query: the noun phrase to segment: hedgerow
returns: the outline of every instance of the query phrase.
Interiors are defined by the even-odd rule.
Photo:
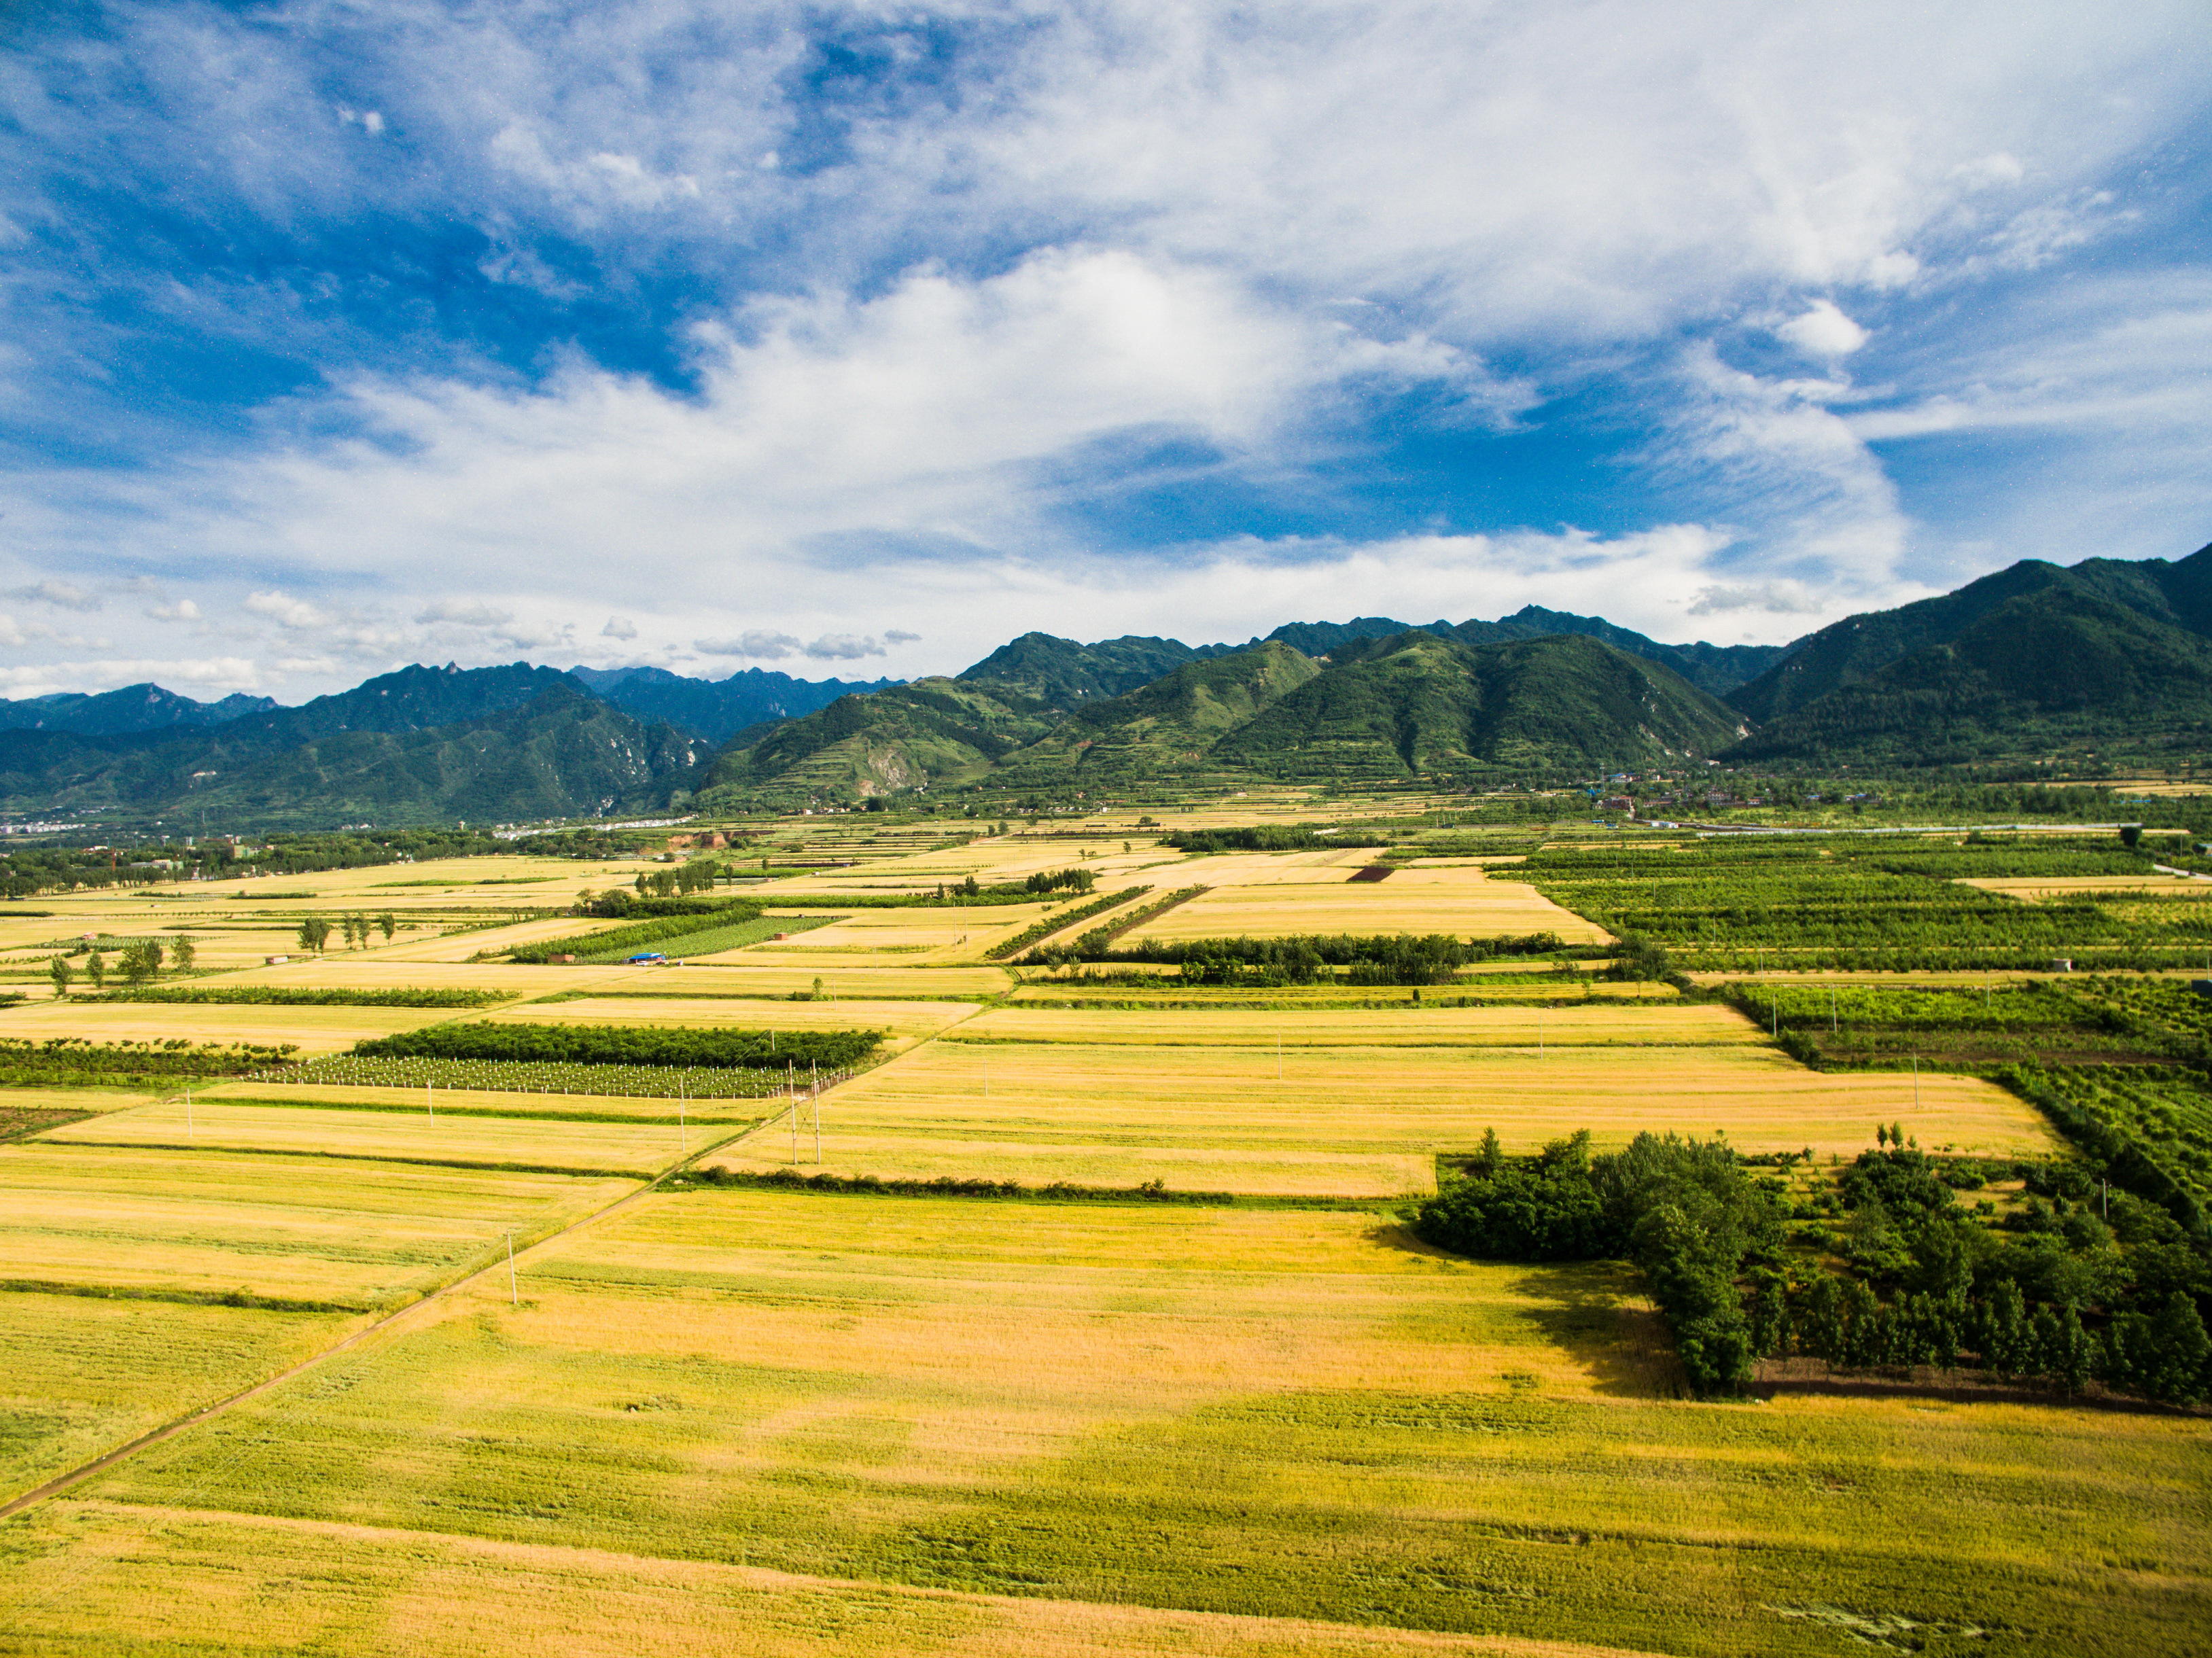
[[[323,1005],[436,1008],[474,1008],[511,999],[508,992],[455,988],[355,989],[240,984],[149,987],[72,998],[79,1002],[123,1002],[319,1006]]]
[[[879,1045],[882,1033],[872,1030],[802,1031],[516,1023],[442,1024],[358,1042],[351,1052],[360,1058],[416,1058],[600,1066],[628,1066],[726,1068],[844,1067],[864,1059]]]
[[[761,904],[741,900],[706,911],[669,915],[623,927],[515,946],[506,952],[512,961],[542,964],[557,955],[581,955],[642,950],[664,941],[709,930],[702,925],[702,917],[711,917],[716,926],[732,926],[757,919],[763,911]]]
[[[1146,889],[1133,887],[1095,899],[1074,908],[1045,917],[1010,938],[985,951],[988,959],[1002,960],[1013,956],[1045,938],[1079,921],[1105,912],[1133,899]]]

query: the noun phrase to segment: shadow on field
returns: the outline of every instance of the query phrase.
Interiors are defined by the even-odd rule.
[[[1595,1390],[1601,1394],[1642,1398],[1680,1397],[1685,1386],[1664,1323],[1646,1296],[1638,1273],[1626,1263],[1596,1262],[1529,1268],[1507,1287],[1527,1300],[1520,1315],[1589,1371]]]
[[[1665,1325],[1646,1295],[1638,1272],[1625,1262],[1592,1262],[1524,1267],[1503,1287],[1521,1300],[1509,1310],[1589,1370],[1594,1388],[1601,1394],[1645,1398],[1682,1397],[1686,1388]],[[1427,1243],[1403,1224],[1381,1221],[1366,1235],[1374,1246],[1427,1259],[1467,1263],[1467,1258]]]

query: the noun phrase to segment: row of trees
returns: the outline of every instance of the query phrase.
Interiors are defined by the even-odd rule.
[[[341,916],[335,929],[342,932],[347,949],[364,949],[369,946],[373,932],[380,932],[387,943],[393,938],[397,929],[396,917],[388,911],[374,918],[356,914]],[[317,916],[302,919],[297,935],[301,948],[319,953],[325,949],[334,928],[329,918]]]
[[[191,938],[179,934],[166,942],[150,937],[128,941],[118,952],[114,969],[127,984],[135,987],[151,981],[160,972],[166,959],[172,962],[176,972],[191,972],[196,962],[196,945]],[[68,996],[75,981],[76,970],[69,956],[58,954],[49,960],[49,975],[58,996]],[[95,993],[105,989],[110,969],[100,950],[94,948],[87,952],[83,972]]]

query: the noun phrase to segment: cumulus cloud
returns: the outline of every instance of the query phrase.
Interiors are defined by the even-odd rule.
[[[1830,359],[1838,358],[1857,351],[1868,340],[1869,334],[1831,301],[1822,298],[1802,313],[1775,326],[1773,333],[1809,355]]]
[[[418,612],[413,619],[419,624],[448,623],[473,628],[498,628],[514,621],[514,612],[479,601],[448,598],[438,601]]]
[[[245,610],[275,622],[279,627],[290,630],[313,629],[329,626],[334,619],[330,614],[312,604],[278,591],[251,592],[243,602]]]
[[[636,640],[640,633],[635,623],[625,617],[615,616],[610,618],[601,630],[601,636],[625,641]]]
[[[203,619],[200,609],[194,600],[185,598],[173,602],[158,602],[144,607],[143,614],[150,619],[165,622],[198,621]]]
[[[805,648],[795,636],[768,630],[749,630],[741,635],[726,638],[703,638],[693,641],[693,647],[703,654],[771,660],[781,659],[795,654]]]
[[[807,657],[825,660],[854,660],[871,656],[880,656],[885,653],[884,645],[874,637],[846,634],[823,635],[803,647]]]
[[[919,641],[922,635],[894,629],[886,630],[883,635],[884,641],[890,645],[898,645]]]

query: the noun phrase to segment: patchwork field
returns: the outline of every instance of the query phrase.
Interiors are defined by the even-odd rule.
[[[313,1154],[451,1164],[651,1175],[678,1160],[683,1151],[674,1127],[526,1118],[501,1118],[230,1102],[198,1096],[189,1108],[182,1101],[168,1101],[108,1114],[52,1131],[44,1144],[156,1146]],[[535,1096],[499,1094],[495,1098],[519,1103]]]
[[[976,1004],[853,999],[820,1003],[699,995],[655,995],[641,992],[520,1005],[483,1017],[486,1022],[736,1027],[795,1031],[863,1029],[883,1030],[890,1039],[909,1041],[938,1034],[975,1014]]]
[[[1765,1408],[1692,1406],[1651,1396],[1663,1372],[1615,1270],[1489,1267],[1437,1256],[1369,1215],[983,1206],[953,1202],[697,1193],[648,1199],[527,1258],[524,1308],[465,1291],[447,1318],[373,1342],[119,1467],[12,1544],[38,1587],[82,1561],[93,1624],[149,1579],[103,1566],[99,1541],[182,1528],[155,1581],[195,1582],[216,1543],[252,1523],[169,1509],[216,1509],[283,1521],[268,1555],[249,1548],[228,1582],[281,1584],[311,1623],[350,1609],[335,1649],[425,1618],[420,1591],[471,1554],[416,1543],[420,1533],[786,1573],[780,1593],[865,1582],[1061,1602],[1134,1601],[1161,1612],[1376,1624],[1686,1655],[1848,1651],[1834,1614],[1980,1632],[1978,1652],[2179,1652],[2205,1615],[2201,1441],[2191,1424],[2027,1407],[1913,1409],[1894,1401],[1778,1400]],[[815,1637],[908,1652],[937,1638],[872,1596],[856,1619]],[[1405,1650],[1387,1633],[1347,1648],[1299,1627],[1206,1627],[1253,1651]],[[298,1580],[304,1538],[327,1526],[365,1527],[366,1557]],[[1181,1624],[1093,1618],[1103,1640],[1176,1642]],[[1085,1651],[1082,1617],[1066,1636],[1016,1623],[1030,1652]],[[628,1587],[653,1626],[689,1574]],[[541,1618],[558,1624],[590,1566],[561,1558],[568,1577]],[[425,1567],[392,1564],[411,1544]]]
[[[229,1293],[365,1310],[429,1287],[512,1231],[526,1242],[572,1216],[605,1206],[631,1184],[513,1173],[467,1172],[295,1158],[276,1160],[205,1152],[106,1151],[95,1154],[47,1143],[0,1147],[0,1268],[6,1281],[160,1295],[216,1296]]]
[[[1742,1151],[1856,1154],[1871,1142],[1874,1125],[1901,1120],[1923,1145],[2031,1154],[2051,1145],[2040,1117],[2018,1098],[1975,1078],[1923,1077],[1917,1108],[1911,1078],[1812,1073],[1772,1048],[1732,1041],[1713,1046],[1626,1048],[1581,1045],[1540,1054],[1534,1046],[1324,1046],[1286,1041],[1279,1054],[1270,1037],[1249,1046],[1012,1041],[933,1042],[827,1092],[822,1102],[822,1168],[841,1175],[933,1179],[939,1175],[1124,1187],[1158,1179],[1172,1188],[1308,1195],[1384,1196],[1433,1189],[1433,1156],[1471,1151],[1493,1127],[1508,1151],[1532,1151],[1548,1140],[1587,1127],[1601,1147],[1621,1145],[1642,1130],[1724,1133]],[[763,1173],[788,1160],[788,1147],[771,1128],[717,1155],[717,1165]],[[1023,1012],[983,1016],[1008,1020],[1081,1017]]]

